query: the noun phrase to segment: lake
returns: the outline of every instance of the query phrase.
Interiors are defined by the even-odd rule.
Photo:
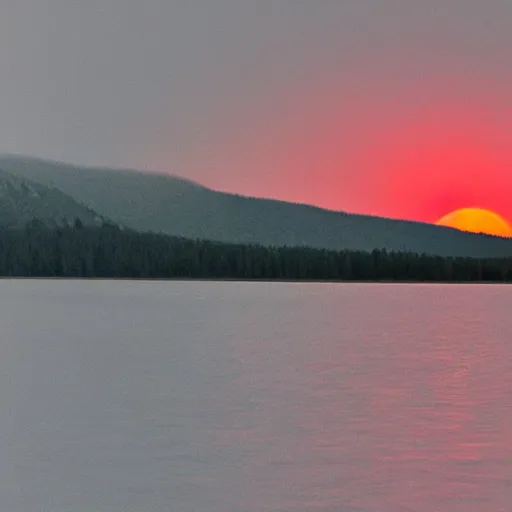
[[[0,284],[0,510],[12,512],[360,512],[497,512],[511,510],[512,498],[512,287],[477,285],[322,284],[4,280]]]

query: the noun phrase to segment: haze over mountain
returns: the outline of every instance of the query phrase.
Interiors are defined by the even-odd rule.
[[[58,189],[45,186],[21,176],[16,176],[0,169],[0,227],[7,228],[20,228],[35,219],[50,227],[60,226],[74,223],[76,219],[80,220],[84,226],[101,226],[105,219],[92,210],[79,203]]]
[[[218,192],[177,177],[133,171],[81,167],[31,158],[12,156],[0,156],[0,167],[20,178],[28,179],[48,187],[55,187],[71,198],[114,222],[137,230],[159,232],[180,236],[230,242],[281,246],[286,245],[294,246],[301,245],[319,248],[360,250],[387,249],[448,256],[496,257],[512,255],[512,240],[476,235],[422,223],[388,219],[330,211],[306,205],[263,199],[259,199]]]
[[[440,0],[418,1],[392,0],[175,0],[119,0],[97,1],[71,0],[7,0],[2,2],[0,39],[1,91],[0,152],[32,155],[90,165],[144,169],[173,173],[214,188],[246,195],[312,204],[330,209],[429,222],[461,207],[479,205],[512,220],[512,94],[512,62],[506,49],[512,47],[512,2],[508,0]]]

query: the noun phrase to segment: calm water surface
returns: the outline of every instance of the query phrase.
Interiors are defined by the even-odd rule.
[[[488,286],[271,284],[0,281],[0,510],[8,512],[310,512],[403,512],[496,512],[512,510],[512,287]]]

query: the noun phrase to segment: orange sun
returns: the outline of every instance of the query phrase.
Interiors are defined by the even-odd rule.
[[[477,208],[465,208],[449,213],[436,222],[437,225],[453,228],[463,231],[493,235],[503,237],[512,237],[512,228],[508,222],[499,215],[489,210]]]

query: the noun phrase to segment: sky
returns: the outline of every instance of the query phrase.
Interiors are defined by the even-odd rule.
[[[506,0],[128,0],[2,0],[0,7],[0,152],[46,157],[78,164],[136,168],[184,176],[219,190],[313,204],[332,209],[433,222],[453,209],[465,207],[491,208],[512,221],[512,94],[512,61],[509,54],[512,47],[512,1]]]

